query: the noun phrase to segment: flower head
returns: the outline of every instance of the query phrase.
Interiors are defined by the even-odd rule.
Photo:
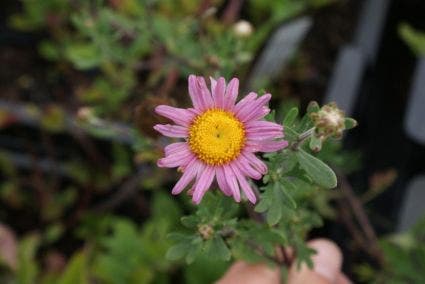
[[[176,108],[164,105],[157,106],[155,112],[171,120],[176,124],[157,125],[153,128],[165,136],[176,138],[184,138],[183,142],[173,143],[165,147],[165,157],[158,160],[158,167],[177,167],[184,173],[172,190],[172,194],[179,194],[194,180],[191,191],[193,201],[198,204],[215,179],[222,192],[228,196],[232,196],[238,203],[241,199],[240,188],[252,203],[256,203],[256,197],[246,177],[259,180],[267,171],[267,165],[255,156],[255,152],[272,152],[282,149],[288,145],[287,141],[283,140],[283,127],[276,123],[265,121],[264,117],[271,111],[267,106],[272,95],[266,94],[259,97],[253,91],[237,103],[239,81],[235,78],[231,80],[227,86],[223,77],[217,80],[211,79],[211,92],[207,86],[204,78],[189,75],[189,93],[194,107],[187,109]]]
[[[323,139],[331,136],[340,137],[342,136],[342,133],[345,129],[345,115],[343,111],[339,109],[335,103],[330,103],[323,106],[318,112],[314,112],[310,114],[310,116],[316,128],[316,134]]]

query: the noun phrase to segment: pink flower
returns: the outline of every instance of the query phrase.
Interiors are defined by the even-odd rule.
[[[273,152],[285,148],[289,143],[282,139],[276,140],[284,137],[283,126],[263,119],[270,111],[267,105],[272,96],[269,94],[258,97],[256,93],[251,92],[237,103],[239,81],[234,77],[226,87],[225,79],[220,77],[217,81],[211,78],[211,93],[203,77],[189,75],[189,92],[194,108],[184,109],[163,105],[156,106],[155,112],[171,120],[176,124],[157,125],[153,128],[165,136],[176,138],[184,138],[183,142],[173,143],[165,147],[165,157],[158,160],[158,167],[179,167],[183,174],[172,190],[172,194],[179,194],[194,180],[191,191],[193,202],[198,205],[215,178],[219,187],[225,195],[232,196],[238,203],[241,199],[240,187],[251,203],[256,203],[256,197],[246,177],[258,180],[267,172],[267,165],[253,154],[259,152]]]

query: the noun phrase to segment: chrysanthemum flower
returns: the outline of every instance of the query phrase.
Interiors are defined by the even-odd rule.
[[[183,174],[172,190],[172,194],[179,194],[194,180],[191,191],[193,202],[198,204],[215,179],[222,192],[228,196],[232,196],[238,203],[241,199],[240,187],[251,203],[256,203],[256,197],[246,177],[258,180],[268,171],[265,163],[255,156],[255,152],[274,152],[287,146],[288,142],[283,139],[283,126],[263,119],[270,111],[267,105],[271,97],[270,93],[259,97],[255,93],[251,92],[237,103],[239,81],[234,77],[226,87],[225,79],[220,77],[217,81],[211,78],[211,93],[204,79],[190,74],[188,83],[189,92],[194,108],[184,109],[163,105],[156,106],[155,112],[173,121],[175,125],[156,124],[153,128],[165,136],[176,138],[184,138],[183,142],[173,143],[165,147],[165,157],[158,160],[158,167],[179,167]]]

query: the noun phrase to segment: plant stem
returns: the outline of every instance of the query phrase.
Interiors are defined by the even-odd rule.
[[[313,135],[315,130],[315,127],[313,127],[300,134],[295,142],[291,145],[291,149],[296,151],[297,150],[300,148],[305,141],[307,139]]]

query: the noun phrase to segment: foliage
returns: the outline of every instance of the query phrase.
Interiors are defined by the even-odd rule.
[[[42,38],[38,45],[38,51],[46,59],[57,64],[56,72],[60,75],[70,75],[70,68],[94,75],[90,80],[79,83],[75,87],[75,94],[80,104],[94,106],[97,114],[109,116],[114,114],[134,96],[145,97],[162,84],[175,71],[180,78],[186,78],[188,74],[221,75],[227,77],[237,74],[243,74],[245,69],[252,60],[255,53],[267,38],[272,29],[282,21],[295,16],[312,7],[319,7],[330,2],[331,0],[250,1],[249,15],[255,26],[252,36],[240,36],[233,30],[233,23],[222,21],[217,11],[226,6],[226,1],[219,0],[211,1],[210,8],[203,11],[200,0],[172,1],[164,0],[144,1],[132,0],[106,1],[22,0],[22,12],[12,15],[9,19],[9,24],[15,29],[28,32],[47,31],[47,37]],[[125,114],[121,114],[120,119],[128,119]],[[72,76],[70,80],[74,83]]]
[[[416,56],[424,56],[425,54],[425,33],[415,29],[409,25],[405,23],[403,23],[399,25],[399,29],[398,30],[400,35],[405,42],[411,49]]]
[[[330,203],[337,182],[333,167],[347,173],[356,167],[352,154],[343,151],[340,143],[331,135],[320,137],[311,115],[322,110],[317,104],[312,104],[301,118],[297,107],[277,112],[276,117],[286,114],[282,121],[290,147],[278,153],[264,155],[269,171],[262,181],[252,185],[258,190],[259,203],[254,207],[243,202],[239,204],[217,192],[208,193],[200,206],[195,207],[184,197],[172,199],[167,190],[176,177],[154,167],[153,163],[159,157],[162,141],[147,132],[158,118],[152,118],[151,109],[162,101],[181,102],[183,83],[189,73],[227,77],[246,74],[251,63],[273,29],[282,22],[302,13],[332,2],[327,0],[248,1],[241,13],[254,27],[252,34],[243,36],[234,31],[235,19],[225,20],[224,15],[229,1],[167,0],[113,0],[107,1],[21,0],[22,10],[8,18],[12,28],[34,36],[37,50],[46,66],[48,81],[62,81],[68,86],[66,102],[73,106],[50,103],[44,106],[30,104],[24,111],[26,117],[39,123],[43,144],[42,152],[53,152],[51,165],[38,160],[37,144],[31,151],[30,161],[25,160],[28,170],[21,170],[13,166],[23,158],[0,151],[0,169],[2,180],[0,186],[0,217],[19,231],[16,270],[0,263],[0,283],[60,283],[175,283],[175,279],[185,283],[211,283],[217,280],[235,259],[281,265],[286,262],[311,263],[312,250],[305,245],[310,230],[322,226],[323,218],[335,215]],[[133,110],[140,103],[141,133],[136,129],[109,122],[117,118],[121,121],[130,121]],[[129,193],[132,209],[124,202],[119,208],[110,205],[121,197]],[[296,258],[275,252],[288,247],[293,248]],[[50,140],[64,141],[65,146],[56,152]],[[354,121],[345,119],[344,130],[354,126]],[[202,8],[202,2],[210,2],[210,7]],[[77,107],[76,118],[69,111]],[[0,114],[2,122],[10,117]]]
[[[425,276],[423,272],[425,268],[425,246],[424,242],[425,238],[425,218],[422,218],[414,227],[407,232],[392,235],[382,238],[381,243],[386,262],[383,269],[378,271],[366,263],[359,266],[358,265],[357,272],[362,280],[369,281],[376,283],[391,283],[395,284],[404,283],[424,283],[425,279]]]

